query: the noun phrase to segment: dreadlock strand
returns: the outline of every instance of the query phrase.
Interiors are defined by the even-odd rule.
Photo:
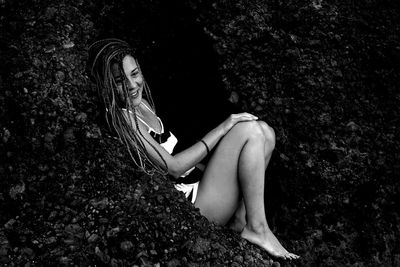
[[[162,169],[164,174],[168,173],[168,166],[165,160],[162,156],[160,152],[158,150],[154,145],[150,143],[150,141],[145,138],[142,133],[138,125],[138,123],[137,118],[135,113],[135,120],[136,128],[137,128],[139,133],[144,140],[149,144],[158,155],[161,159],[162,160],[165,167],[165,169]],[[157,164],[156,163],[157,167],[162,167]],[[151,162],[153,166],[153,162],[151,160]]]

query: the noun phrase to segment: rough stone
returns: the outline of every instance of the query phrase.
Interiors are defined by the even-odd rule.
[[[133,243],[130,241],[123,241],[122,243],[121,241],[120,247],[123,252],[127,252],[126,253],[131,251],[134,247]]]

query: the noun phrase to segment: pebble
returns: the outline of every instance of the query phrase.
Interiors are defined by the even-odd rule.
[[[164,200],[164,197],[161,195],[157,195],[157,200],[159,204],[162,204]]]
[[[99,201],[91,200],[90,203],[94,208],[100,210],[104,210],[109,204],[108,198],[103,198],[103,199]]]
[[[218,250],[220,253],[225,254],[226,252],[226,248],[224,246],[217,242],[218,243],[214,243],[211,245],[213,249]]]
[[[237,104],[239,101],[239,95],[234,91],[232,91],[228,100],[232,103],[235,104]]]
[[[253,263],[254,261],[253,257],[251,255],[247,254],[246,254],[244,258],[244,259],[246,262],[247,263]]]
[[[16,221],[15,219],[11,219],[5,224],[4,225],[5,229],[9,229],[8,230],[12,229],[14,224]]]
[[[174,267],[181,266],[181,262],[177,259],[173,259],[171,260],[167,263],[167,267]]]
[[[44,147],[48,150],[53,151],[54,149],[53,143],[54,137],[54,135],[53,135],[49,132],[45,134],[44,139]]]
[[[100,218],[99,221],[100,224],[106,224],[110,221],[106,218]]]
[[[196,239],[195,243],[190,249],[193,253],[201,255],[206,253],[210,248],[210,241],[206,239],[200,237]]]
[[[65,239],[63,240],[64,244],[69,245],[73,245],[75,242],[75,240],[73,239]]]
[[[239,263],[243,263],[243,257],[239,255],[238,255],[234,257],[233,261]]]
[[[97,256],[101,259],[105,258],[104,257],[104,254],[103,253],[97,245],[95,248],[95,252],[96,256]]]
[[[64,81],[65,77],[65,76],[64,72],[60,71],[57,71],[55,74],[55,78],[58,83],[62,83]]]
[[[113,228],[106,233],[107,237],[112,237],[116,236],[119,231],[120,233],[120,228],[118,227],[114,227],[116,228]]]
[[[359,129],[361,128],[355,123],[356,122],[350,121],[346,126],[350,131],[354,131],[353,132],[358,130]]]
[[[219,238],[218,235],[214,234],[216,233],[212,233],[211,232],[210,237],[212,240],[217,240]],[[188,228],[186,227],[185,227],[186,229]]]
[[[129,252],[134,247],[132,242],[130,241],[124,241],[122,242],[121,242],[120,246],[121,250],[125,252]]]
[[[8,250],[5,248],[0,248],[0,257],[5,256],[9,255],[8,254]]]
[[[63,43],[63,48],[66,49],[68,49],[73,47],[76,45],[71,41],[69,42],[68,42],[64,44]]]
[[[68,128],[64,133],[63,138],[64,136],[64,142],[67,144],[72,144],[76,142],[76,141],[73,128]]]
[[[74,234],[82,232],[82,228],[77,224],[70,224],[65,227],[65,231],[71,234]]]
[[[25,185],[23,182],[22,184],[18,184],[10,188],[9,193],[10,197],[15,200],[21,196],[25,191]]]
[[[51,53],[55,51],[56,49],[54,45],[49,45],[45,47],[44,50],[45,53]]]
[[[64,257],[60,257],[59,263],[64,265],[68,265],[71,261],[71,259],[67,257],[63,256]]]
[[[52,236],[54,237],[50,237],[45,240],[45,243],[48,245],[56,242],[57,241],[56,237]]]
[[[6,128],[3,128],[3,135],[2,139],[3,143],[7,143],[11,135],[10,131]]]
[[[91,243],[95,243],[101,238],[96,234],[95,233],[89,236],[91,237],[88,238],[88,242]]]
[[[53,7],[50,7],[46,9],[45,14],[44,16],[46,20],[48,20],[52,19],[55,15],[57,11],[57,9]]]
[[[54,220],[57,215],[57,211],[52,211],[48,218],[49,222],[50,221]]]
[[[78,122],[82,122],[82,123],[86,122],[87,118],[87,114],[83,112],[79,113],[75,118],[75,120]]]
[[[42,65],[42,61],[40,60],[36,57],[32,60],[32,65],[38,68]]]
[[[30,258],[32,256],[33,256],[34,253],[32,249],[27,247],[27,248],[22,249],[22,253],[26,255]]]
[[[110,266],[112,267],[116,267],[121,266],[117,263],[119,262],[114,258],[111,258],[110,262]]]
[[[22,77],[23,76],[23,72],[19,72],[15,74],[14,77],[18,79]]]

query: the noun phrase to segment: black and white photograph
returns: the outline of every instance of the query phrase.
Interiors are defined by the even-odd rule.
[[[400,266],[400,2],[392,0],[339,1],[335,0],[209,0],[166,1],[156,0],[0,0],[0,266],[132,266],[136,267],[287,266]]]

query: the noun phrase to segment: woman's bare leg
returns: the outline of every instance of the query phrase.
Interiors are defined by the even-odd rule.
[[[236,232],[237,232],[241,233],[243,230],[247,222],[246,221],[246,211],[244,201],[242,197],[241,199],[234,214],[231,218],[227,224],[227,227]]]
[[[201,213],[210,220],[224,226],[232,216],[236,209],[239,202],[239,197],[240,193],[238,175],[238,160],[242,149],[249,138],[257,138],[256,135],[261,135],[256,123],[250,122],[242,122],[234,126],[224,137],[220,142],[207,165],[201,182],[200,183],[196,200],[195,206],[200,208]],[[248,127],[250,132],[254,128],[252,135],[244,134]]]
[[[246,213],[247,223],[241,234],[243,238],[262,247],[273,256],[287,259],[296,258],[297,256],[286,251],[269,229],[266,219],[264,205],[264,192],[265,156],[266,150],[264,146],[266,140],[262,129],[257,122],[244,122],[238,124],[222,139],[208,165],[199,188],[198,195],[195,206],[200,208],[201,213],[210,220],[220,224],[226,224],[237,208],[239,201],[239,186],[243,194]]]
[[[264,146],[265,152],[265,169],[267,169],[271,156],[272,151],[275,146],[275,133],[273,129],[268,124],[263,121],[257,121],[263,132],[265,140]],[[243,198],[241,199],[235,212],[228,224],[229,228],[237,232],[242,232],[247,222],[246,219],[246,211]]]

